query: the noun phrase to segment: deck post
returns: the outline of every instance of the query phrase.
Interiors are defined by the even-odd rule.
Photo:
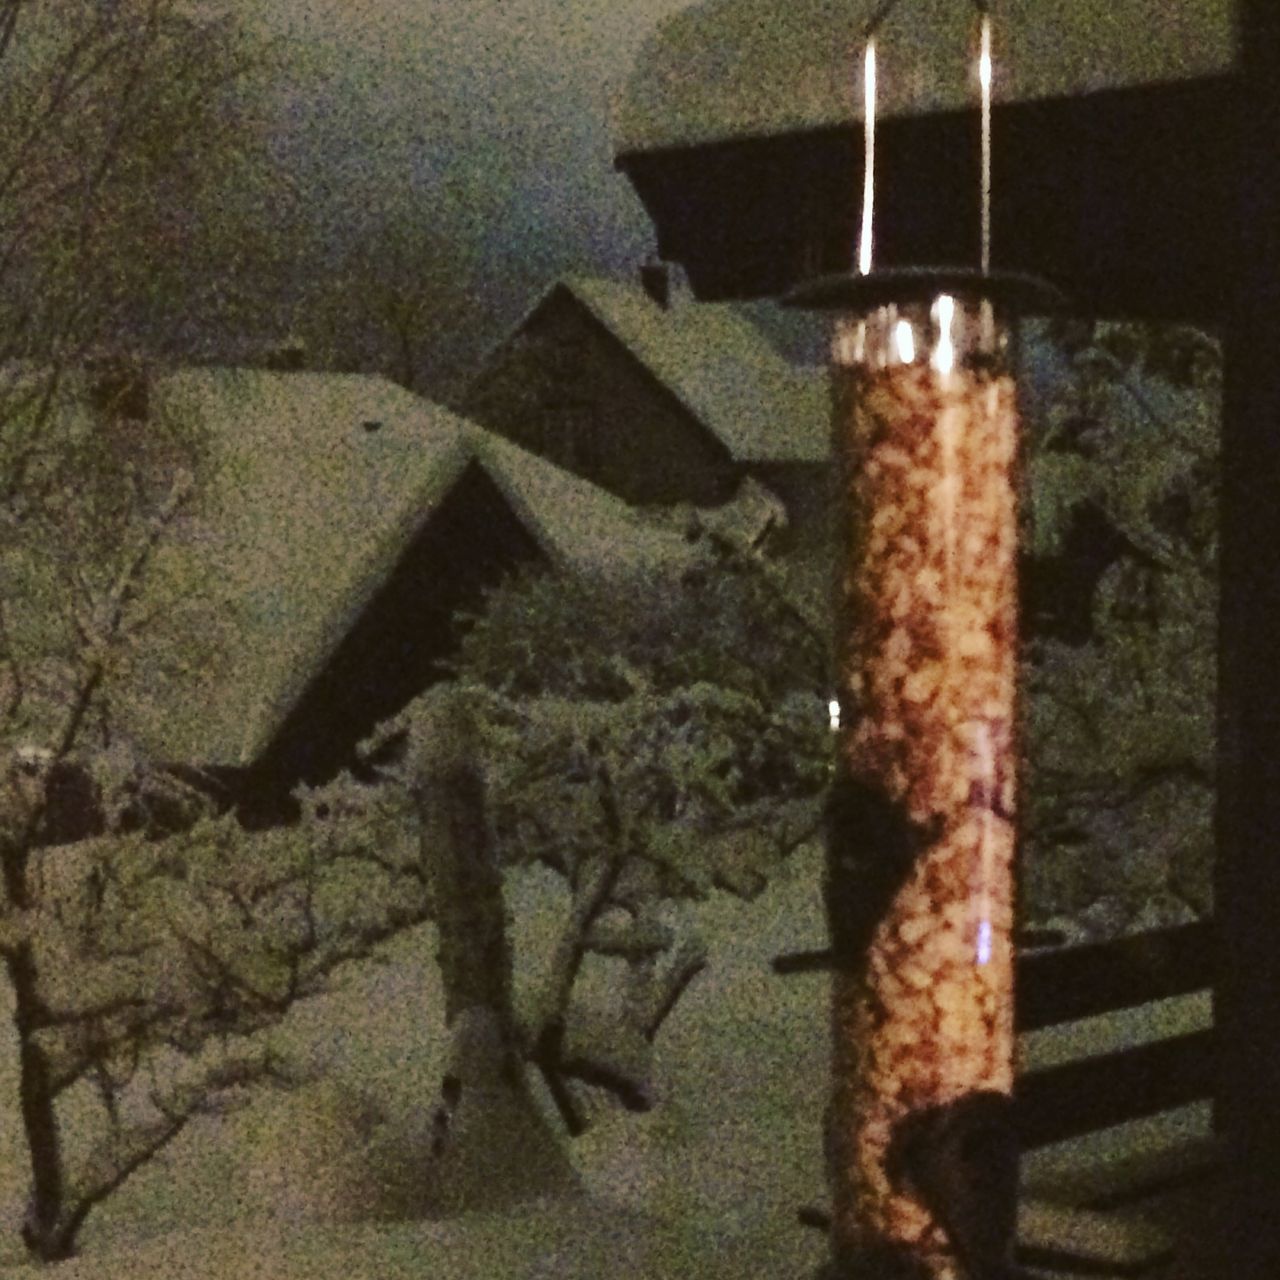
[[[1219,230],[1233,253],[1222,434],[1219,678],[1219,748],[1216,895],[1219,955],[1215,986],[1215,1019],[1220,1047],[1216,1121],[1226,1146],[1227,1176],[1211,1273],[1246,1280],[1280,1276],[1280,1214],[1276,1214],[1277,1164],[1280,1159],[1280,835],[1280,665],[1275,658],[1280,625],[1280,142],[1280,7],[1272,0],[1239,0],[1240,81],[1233,137],[1236,202],[1232,224]]]

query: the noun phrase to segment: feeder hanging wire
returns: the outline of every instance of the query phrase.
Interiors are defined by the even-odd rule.
[[[974,0],[981,15],[981,46],[979,64],[981,95],[982,172],[981,177],[981,269],[984,276],[990,273],[992,156],[992,28],[991,17],[984,0]]]
[[[873,234],[875,141],[877,85],[876,36],[880,28],[897,6],[898,0],[882,0],[863,27],[862,38],[866,47],[864,62],[864,186],[861,230],[858,259],[859,273],[865,275],[871,272]],[[979,76],[981,91],[980,263],[983,276],[990,274],[992,183],[992,29],[990,0],[971,0],[981,20],[980,37]]]

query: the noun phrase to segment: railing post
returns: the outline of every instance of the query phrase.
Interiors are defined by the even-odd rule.
[[[1234,150],[1235,211],[1230,224],[1219,230],[1232,246],[1222,440],[1219,678],[1219,761],[1215,916],[1219,930],[1215,1017],[1220,1046],[1217,1124],[1224,1137],[1228,1168],[1217,1220],[1216,1252],[1206,1274],[1241,1280],[1268,1280],[1280,1274],[1280,1214],[1276,1213],[1280,1140],[1280,815],[1280,668],[1275,651],[1280,629],[1280,145],[1280,6],[1273,0],[1239,0],[1240,72],[1233,133],[1222,142]]]

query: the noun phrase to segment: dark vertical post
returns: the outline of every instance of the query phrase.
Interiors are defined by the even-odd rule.
[[[1280,1157],[1280,668],[1276,654],[1280,631],[1280,71],[1280,7],[1275,0],[1238,0],[1242,67],[1233,132],[1223,143],[1235,148],[1236,202],[1232,223],[1221,228],[1233,255],[1222,445],[1219,751],[1216,908],[1220,962],[1216,982],[1216,1017],[1221,1047],[1217,1122],[1226,1142],[1229,1168],[1214,1257],[1207,1273],[1239,1280],[1270,1280],[1280,1274],[1280,1185],[1275,1174]]]

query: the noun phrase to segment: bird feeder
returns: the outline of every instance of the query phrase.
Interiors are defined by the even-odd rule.
[[[1009,1259],[1015,1214],[1017,1155],[1009,1112],[1013,1083],[1013,909],[1017,828],[1017,509],[1019,436],[1015,358],[1018,315],[1052,296],[1038,281],[989,269],[989,127],[984,128],[980,267],[872,271],[875,90],[874,31],[869,31],[865,64],[866,178],[858,272],[817,281],[791,294],[791,304],[836,311],[832,349],[835,454],[839,474],[842,540],[837,582],[838,760],[832,807],[827,891],[833,950],[833,1076],[828,1149],[834,1204],[832,1249],[845,1274],[906,1275],[938,1280],[977,1280]],[[982,15],[983,125],[990,120],[990,22]]]

